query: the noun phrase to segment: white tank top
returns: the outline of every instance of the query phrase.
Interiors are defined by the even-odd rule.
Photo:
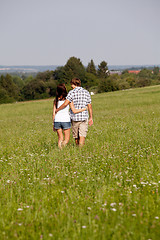
[[[71,121],[69,111],[69,106],[68,104],[65,108],[59,111],[58,112],[55,116],[55,118],[54,122],[69,122]],[[65,101],[66,100],[60,100],[62,101],[58,101],[57,106],[58,109]]]

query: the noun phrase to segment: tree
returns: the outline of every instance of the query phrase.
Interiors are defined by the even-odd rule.
[[[50,70],[43,72],[39,72],[36,77],[37,80],[41,80],[45,82],[48,82],[49,80],[54,79],[53,76],[54,72],[52,71],[48,71]]]
[[[127,69],[126,69],[122,71],[122,75],[127,74],[129,73]]]
[[[139,72],[138,76],[144,78],[151,78],[152,76],[152,71],[148,69],[145,68],[143,69]]]
[[[23,96],[24,100],[29,100],[36,99],[45,98],[41,96],[41,95],[45,93],[46,87],[45,83],[42,80],[38,81],[35,79],[34,80],[25,85],[21,92],[22,96]]]
[[[27,76],[24,80],[25,85],[32,81],[33,81],[34,77],[32,75],[28,75],[30,76]]]
[[[0,80],[0,84],[1,88],[5,89],[6,90],[9,97],[13,98],[18,100],[19,92],[18,88],[14,82],[13,83],[12,76],[8,74],[5,76],[1,75]]]
[[[22,77],[16,76],[11,77],[13,78],[13,81],[16,85],[16,87],[17,85],[20,90],[24,85],[25,84],[23,80],[20,78]]]
[[[103,61],[99,64],[101,65],[98,65],[98,71],[97,72],[99,77],[102,78],[106,78],[108,75],[108,69],[107,62]]]
[[[0,87],[0,104],[7,103],[11,103],[15,101],[15,99],[11,97],[9,97],[7,92],[4,88]]]
[[[64,71],[65,83],[69,83],[73,77],[74,79],[75,77],[80,78],[82,83],[85,81],[85,69],[82,63],[79,58],[73,57],[71,57],[67,62],[65,66],[64,67]]]
[[[143,87],[151,85],[152,73],[152,71],[148,69],[145,68],[141,70],[137,76],[136,81],[136,86],[139,87]]]
[[[60,83],[64,83],[65,81],[65,70],[63,66],[59,67],[58,66],[54,72],[54,79],[58,81]]]
[[[136,87],[136,75],[134,74],[130,74],[130,76],[126,76],[128,77],[122,79],[122,82],[124,80],[128,83],[130,88],[132,88]]]
[[[50,94],[48,95],[51,96],[55,96],[56,95],[57,81],[53,80],[51,80],[47,82],[46,85],[46,93]]]
[[[153,71],[154,75],[158,75],[159,71],[159,67],[154,67]]]
[[[55,96],[57,84],[57,82],[54,78],[53,73],[53,71],[44,71],[46,72],[42,72],[38,73],[36,77],[27,82],[21,91],[21,94],[22,100],[26,100],[39,99],[47,98],[53,96]]]
[[[98,85],[99,84],[99,80],[94,74],[86,72],[88,73],[86,73],[85,84],[84,85],[86,89],[91,89],[89,88],[94,87]]]
[[[112,75],[107,78],[102,78],[99,83],[98,90],[99,93],[104,92],[108,92],[115,91],[119,89],[117,79],[119,79],[119,77],[116,73],[115,75]]]
[[[85,69],[82,63],[79,58],[74,57],[70,57],[65,66],[58,67],[54,72],[54,79],[58,81],[58,83],[64,83],[68,85],[69,84],[70,84],[71,79],[76,77],[81,79],[81,82],[84,83],[85,81]]]
[[[86,70],[87,73],[90,73],[96,76],[97,74],[96,68],[94,63],[92,59],[91,60],[90,62],[89,62],[87,67]]]

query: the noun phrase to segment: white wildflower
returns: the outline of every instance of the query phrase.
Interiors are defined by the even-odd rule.
[[[148,184],[148,182],[141,182],[142,185]]]
[[[110,209],[113,211],[118,211],[114,208]]]
[[[115,203],[111,203],[110,206],[113,207],[117,204]]]
[[[17,211],[23,211],[23,209],[22,208],[18,208]]]

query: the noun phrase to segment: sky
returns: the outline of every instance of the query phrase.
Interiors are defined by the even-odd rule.
[[[68,59],[73,56],[79,58],[85,66],[93,59],[96,66],[101,62],[105,61],[110,65],[160,65],[160,32],[159,28],[160,24],[160,0],[0,0],[0,65],[65,65]]]

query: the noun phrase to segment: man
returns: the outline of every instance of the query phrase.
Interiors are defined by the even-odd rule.
[[[76,109],[80,109],[85,107],[87,106],[88,107],[88,111],[87,110],[80,113],[74,114],[70,109],[70,113],[72,122],[72,128],[73,136],[77,145],[82,146],[85,144],[85,139],[87,134],[88,128],[88,124],[91,126],[93,123],[92,108],[91,101],[91,97],[88,91],[81,87],[81,83],[80,79],[76,78],[73,78],[71,81],[71,87],[74,89],[70,91],[69,92],[64,103],[57,109],[56,108],[56,113],[64,108],[72,101]],[[88,118],[88,112],[89,110],[89,121]]]

